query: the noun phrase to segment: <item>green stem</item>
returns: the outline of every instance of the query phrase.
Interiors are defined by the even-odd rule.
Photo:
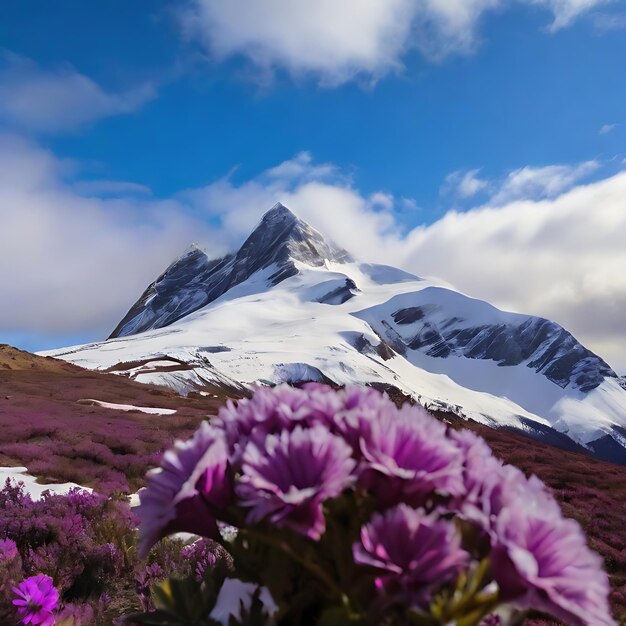
[[[489,572],[489,559],[483,559],[469,576],[462,587],[458,587],[450,605],[444,613],[446,623],[453,619],[458,626],[477,626],[484,616],[500,605],[499,593],[484,594],[480,593],[487,581]]]
[[[330,592],[345,601],[346,597],[343,591],[335,582],[332,578],[317,565],[302,557],[291,549],[289,545],[282,541],[278,540],[259,531],[247,528],[248,529],[240,529],[239,532],[250,537],[255,538],[269,546],[274,547],[280,550],[293,560],[304,567],[327,587]]]
[[[475,608],[468,614],[457,619],[456,626],[478,626],[484,617],[490,613],[499,606],[500,603],[497,592],[481,599]]]

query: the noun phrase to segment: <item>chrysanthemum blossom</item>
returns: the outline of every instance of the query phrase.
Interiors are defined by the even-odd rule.
[[[446,427],[419,408],[406,405],[395,414],[384,414],[372,424],[369,436],[361,439],[361,448],[364,461],[361,468],[361,484],[376,494],[381,504],[388,505],[403,502],[417,506],[422,504],[425,498],[434,493],[445,495],[459,495],[463,493],[463,453],[446,435]]]
[[[298,389],[284,384],[273,388],[259,387],[250,399],[243,399],[235,403],[230,401],[220,411],[214,423],[224,430],[233,461],[239,460],[248,441],[253,437],[258,438],[270,434],[276,434],[284,430],[292,430],[298,426],[308,428],[320,424],[326,426],[330,431],[343,437],[357,450],[360,438],[369,430],[369,423],[376,420],[383,412],[397,412],[397,408],[387,396],[372,388],[353,385],[337,390],[329,386],[317,383],[309,383]]]
[[[432,591],[452,579],[467,562],[469,556],[461,547],[461,539],[453,522],[440,519],[435,515],[401,504],[381,514],[375,514],[372,519],[361,531],[361,541],[353,545],[354,562],[374,567],[380,571],[376,585],[390,595],[400,594],[416,605],[421,605],[428,600]]]
[[[52,578],[43,574],[38,574],[24,580],[12,590],[17,597],[13,601],[13,605],[17,607],[17,611],[22,623],[27,624],[46,626],[51,626],[55,623],[54,612],[58,608],[59,594],[53,583]]]
[[[192,438],[184,442],[179,441],[164,454],[161,466],[148,474],[148,486],[139,492],[140,504],[137,510],[140,519],[139,534],[140,554],[144,556],[159,539],[174,532],[189,532],[213,538],[218,536],[216,510],[227,505],[231,497],[232,489],[228,473],[228,459],[227,448],[222,431],[203,422]]]
[[[357,458],[361,458],[361,440],[369,441],[372,436],[372,426],[382,420],[391,421],[397,419],[398,409],[388,396],[372,388],[359,386],[348,386],[339,393],[342,401],[340,409],[332,415],[332,430],[343,437],[353,448]]]
[[[342,407],[342,396],[338,393],[332,392],[332,388],[322,385],[310,386],[300,389],[284,384],[273,388],[259,387],[251,398],[240,400],[236,403],[230,401],[220,410],[215,423],[224,430],[233,458],[238,460],[249,439],[253,436],[258,439],[268,434],[276,434],[284,430],[293,430],[296,426],[309,427],[319,424],[329,425],[333,417]]]
[[[543,482],[535,476],[528,478],[517,468],[503,463],[494,457],[490,448],[482,438],[467,430],[452,431],[450,436],[464,453],[464,493],[451,503],[452,510],[461,517],[476,524],[489,534],[493,540],[497,540],[496,527],[500,513],[509,507],[520,508],[528,512],[538,512],[545,516],[561,517],[560,508]]]
[[[602,568],[601,558],[588,548],[581,528],[575,521],[561,518],[558,514],[547,514],[520,500],[517,506],[504,509],[499,515],[496,530],[499,541],[492,551],[492,564],[494,576],[500,587],[503,600],[507,600],[522,608],[532,608],[546,612],[572,626],[615,626],[608,604],[609,584],[608,579]]]
[[[324,500],[337,496],[352,483],[352,472],[356,463],[351,457],[352,450],[342,439],[329,433],[325,427],[318,425],[308,429],[298,426],[292,431],[285,430],[278,434],[267,435],[263,440],[249,442],[244,452],[242,462],[242,474],[236,490],[242,505],[250,508],[247,521],[252,524],[267,519],[281,527],[286,527],[315,540],[319,539],[325,530],[325,521],[322,508]]]

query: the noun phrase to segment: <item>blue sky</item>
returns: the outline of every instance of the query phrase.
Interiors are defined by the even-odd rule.
[[[413,223],[438,217],[440,183],[453,170],[479,167],[492,176],[520,166],[576,162],[599,157],[610,158],[623,152],[626,138],[626,82],[622,65],[626,54],[626,30],[599,31],[592,18],[583,16],[570,26],[550,35],[544,32],[551,19],[549,11],[519,6],[483,16],[478,43],[472,54],[456,54],[432,64],[415,50],[402,57],[403,70],[381,78],[375,87],[364,88],[353,81],[335,88],[319,86],[318,75],[302,76],[294,81],[279,68],[269,85],[259,85],[261,78],[241,57],[220,64],[202,59],[203,51],[199,44],[181,39],[174,14],[175,3],[115,1],[88,5],[80,2],[43,3],[28,1],[3,4],[1,41],[4,49],[33,60],[48,71],[66,65],[114,91],[144,83],[154,84],[157,95],[132,115],[111,117],[74,132],[44,138],[57,154],[86,162],[94,175],[134,181],[151,187],[156,195],[169,195],[181,189],[206,184],[239,166],[236,179],[248,178],[306,149],[318,159],[350,167],[359,187],[368,192],[381,189],[415,199],[425,212],[405,217]],[[599,134],[600,127],[621,122],[611,133]]]
[[[597,0],[430,0],[348,1],[341,10],[328,0],[319,3],[251,0],[119,1],[97,3],[63,0],[51,4],[25,0],[0,5],[0,160],[6,175],[0,209],[15,227],[6,246],[38,240],[32,267],[11,269],[7,253],[3,290],[14,303],[0,320],[0,339],[35,349],[105,335],[144,286],[191,237],[220,252],[238,242],[273,200],[292,200],[293,209],[352,248],[421,273],[437,274],[460,288],[506,307],[554,317],[621,365],[626,332],[612,316],[599,331],[591,328],[597,307],[614,312],[626,297],[626,288],[610,273],[595,280],[596,268],[625,261],[607,242],[606,223],[620,231],[624,224],[601,218],[583,259],[593,259],[594,273],[584,279],[570,258],[580,232],[565,237],[571,246],[548,263],[563,267],[540,286],[547,296],[529,296],[529,288],[510,285],[532,282],[543,270],[527,270],[523,259],[545,252],[520,234],[529,215],[565,212],[535,227],[552,233],[563,214],[580,223],[574,208],[563,208],[583,184],[595,190],[592,207],[576,208],[588,216],[602,197],[607,215],[618,213],[626,146],[626,3]],[[475,275],[493,266],[493,255],[476,266],[461,262],[457,268],[431,251],[447,245],[459,250],[459,239],[475,239],[481,251],[486,207],[497,207],[506,233],[518,224],[508,285],[488,272],[478,280]],[[350,237],[337,225],[362,220],[362,231]],[[54,238],[52,230],[32,225],[52,223],[68,236]],[[36,262],[64,279],[44,280]],[[447,230],[465,214],[464,229],[453,236]],[[69,288],[76,296],[64,307],[60,293]],[[107,262],[107,250],[119,259],[119,267]],[[42,306],[34,293],[44,294],[50,306]],[[25,215],[37,205],[40,216]]]

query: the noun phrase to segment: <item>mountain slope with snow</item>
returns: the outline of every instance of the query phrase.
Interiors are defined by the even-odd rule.
[[[297,273],[295,262],[301,262],[313,266],[322,266],[326,260],[339,262],[350,259],[346,251],[326,242],[320,234],[282,205],[278,204],[264,216],[261,223],[244,243],[238,252],[218,259],[210,260],[202,250],[194,246],[176,260],[146,290],[114,330],[109,338],[131,335],[146,330],[166,326],[213,301],[230,289],[244,282],[257,272],[271,266],[275,269],[269,280],[273,285]]]
[[[512,427],[543,438],[564,441],[563,435],[603,457],[626,462],[626,389],[610,367],[556,323],[541,318],[501,311],[489,304],[392,267],[357,262],[279,204],[266,215],[237,253],[212,261],[196,248],[176,260],[146,291],[120,323],[108,341],[53,351],[48,353],[86,367],[123,373],[139,381],[163,384],[185,392],[211,384],[241,386],[260,381],[270,383],[318,380],[342,384],[355,382],[395,386],[428,407],[445,409],[496,427]]]

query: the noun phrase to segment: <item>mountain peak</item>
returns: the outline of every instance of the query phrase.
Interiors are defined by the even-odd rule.
[[[289,209],[281,203],[277,203],[269,210],[264,214],[242,246],[242,249],[246,248],[249,242],[263,240],[270,246],[275,247],[286,241],[294,228],[308,229],[313,230],[310,226],[301,220]]]
[[[261,223],[266,223],[276,221],[292,221],[294,222],[298,220],[297,216],[287,207],[281,203],[278,202],[262,216]]]
[[[348,253],[331,242],[325,240],[320,233],[298,217],[282,204],[277,202],[262,218],[257,226],[241,247],[235,256],[232,278],[235,283],[240,282],[259,270],[272,266],[276,266],[276,272],[269,279],[275,284],[298,273],[295,262],[299,262],[316,267],[322,266],[327,262],[343,262],[351,260]]]
[[[297,261],[316,266],[324,265],[325,261],[344,262],[350,260],[348,253],[323,237],[321,233],[299,218],[283,204],[277,203],[266,213],[236,254],[235,264],[239,265],[245,258],[249,267],[250,262],[257,267],[255,271],[275,263],[279,265],[289,261]]]
[[[180,264],[181,263],[186,263],[191,258],[201,258],[203,257],[208,259],[205,249],[197,243],[192,243],[180,255],[173,260],[168,269]]]
[[[271,268],[269,283],[275,285],[299,272],[298,263],[320,268],[328,262],[343,263],[351,260],[347,252],[325,239],[320,233],[298,217],[283,204],[278,203],[265,213],[253,231],[237,252],[212,261],[197,244],[193,244],[166,269],[146,290],[114,330],[110,338],[135,334],[149,329],[164,327],[213,301],[260,270]]]

